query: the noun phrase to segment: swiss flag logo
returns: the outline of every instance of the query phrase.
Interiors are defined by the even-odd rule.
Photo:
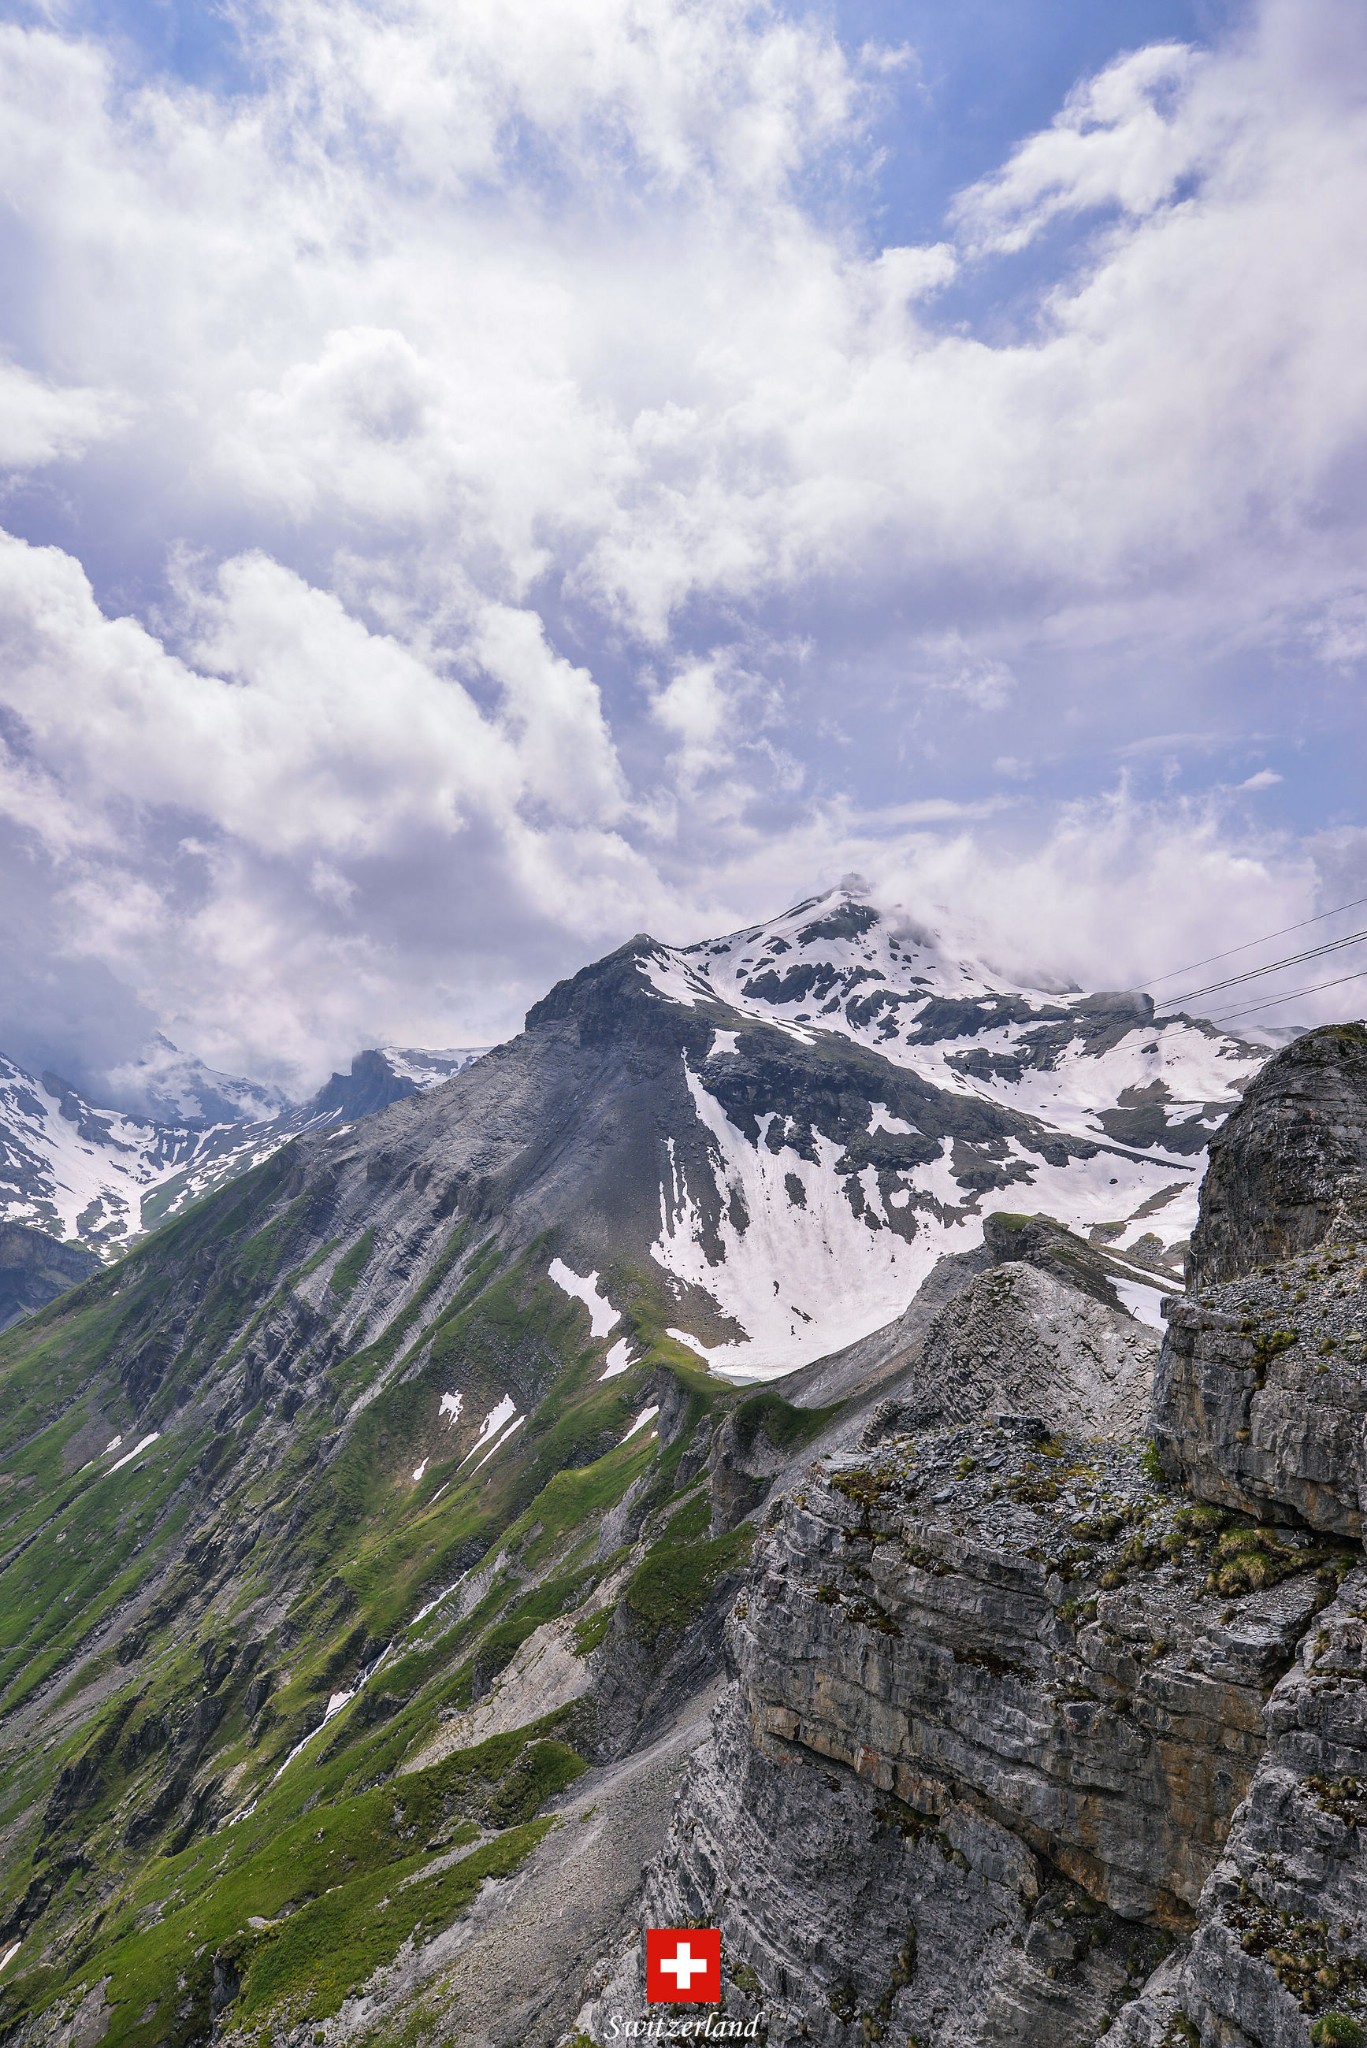
[[[719,1929],[646,1929],[646,1994],[649,2003],[676,2002],[719,2003],[721,1992],[721,1935]]]

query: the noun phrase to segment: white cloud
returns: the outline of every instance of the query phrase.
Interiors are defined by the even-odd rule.
[[[62,388],[13,364],[0,359],[0,470],[26,471],[80,455],[92,443],[120,430],[132,409],[115,394],[81,387]]]
[[[956,219],[973,253],[1016,251],[1025,246],[1057,217],[1113,206],[1139,218],[1169,200],[1180,182],[1209,159],[1211,136],[1181,118],[1201,61],[1194,49],[1178,43],[1160,43],[1130,53],[1073,90],[1051,127],[1023,142],[999,172],[963,193],[955,208]]]
[[[594,0],[373,7],[281,0],[261,18],[262,90],[232,98],[124,77],[111,50],[53,27],[0,27],[0,182],[38,255],[0,381],[0,459],[48,467],[73,509],[68,548],[0,545],[0,801],[52,896],[54,944],[109,966],[218,1064],[329,1062],[363,1034],[446,1041],[504,1026],[550,972],[644,924],[684,937],[747,917],[844,867],[910,862],[919,888],[985,901],[1013,830],[1005,925],[1026,949],[1114,978],[1163,934],[1238,914],[1248,880],[1304,901],[1310,872],[1291,845],[1244,846],[1232,814],[1082,806],[1051,821],[1042,797],[1001,809],[976,787],[1153,750],[1160,735],[1269,727],[1268,694],[1252,709],[1249,653],[1309,651],[1298,688],[1335,687],[1363,661],[1359,469],[1367,436],[1367,115],[1350,90],[1363,33],[1331,0],[1268,0],[1210,51],[1165,43],[1118,58],[959,201],[948,240],[882,249],[808,190],[860,192],[898,53],[846,53],[821,22],[746,0]],[[989,291],[995,260],[1075,224],[1030,313],[976,330],[947,291]],[[1204,877],[1199,905],[1176,900],[1186,860]]]

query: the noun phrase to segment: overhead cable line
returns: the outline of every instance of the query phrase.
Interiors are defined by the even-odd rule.
[[[1318,992],[1367,978],[1367,968],[1295,991],[1239,1010],[1209,1019],[1210,1022],[1226,1023],[1267,1010]]]
[[[1330,918],[1367,903],[1367,897],[1364,897],[1253,940],[1154,978],[1147,986],[1154,987],[1168,980],[1177,978],[1235,955]]]
[[[1362,930],[1301,951],[1263,966],[1248,970],[1167,1000],[1170,1004],[1185,1004],[1198,998],[1260,978],[1298,964],[1340,951],[1367,939],[1367,930]]]

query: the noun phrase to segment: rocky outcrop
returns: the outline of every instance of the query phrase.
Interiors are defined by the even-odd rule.
[[[671,1841],[649,1882],[641,1916],[648,1925],[721,1924],[728,1963],[721,2012],[742,2025],[762,2023],[769,2043],[925,2042],[955,2048],[989,2042],[998,2048],[1045,2042],[1092,2043],[1116,2008],[1148,1973],[1162,1938],[1116,1920],[975,1805],[951,1798],[937,1815],[920,1816],[837,1762],[823,1759],[817,1776],[810,1760],[778,1743],[756,1743],[740,1694],[732,1691],[717,1710],[711,1740],[695,1757],[681,1792]],[[639,1945],[632,1939],[579,2019],[580,2028],[594,2041],[612,2040],[612,2019],[645,2014]]]
[[[1367,2005],[1367,1659],[1363,1613],[1367,1600],[1367,1572],[1357,1569],[1307,1635],[1295,1663],[1273,1692],[1265,1713],[1267,1749],[1201,1900],[1200,1924],[1192,1941],[1118,2018],[1105,2048],[1162,2048],[1171,2041],[1198,2041],[1213,2048],[1304,2048],[1307,2038],[1333,2044],[1356,2041]]]
[[[1004,1407],[1050,1416],[1057,1400],[1058,1420],[1064,1426],[1139,1429],[1146,1411],[1159,1337],[1124,1308],[1115,1282],[1135,1283],[1134,1252],[1123,1262],[1050,1216],[997,1211],[983,1217],[981,1243],[938,1260],[901,1316],[881,1330],[775,1383],[786,1399],[807,1407],[870,1396],[879,1390],[899,1403],[899,1428],[940,1426],[972,1420]],[[1161,1269],[1152,1276],[1155,1309],[1176,1283]],[[1081,1408],[1052,1393],[1055,1385],[1082,1390]],[[972,1389],[959,1399],[951,1382],[966,1368]],[[1035,1274],[1045,1276],[1051,1285],[1034,1286]],[[988,1274],[996,1284],[972,1286]]]
[[[1211,1143],[1210,1163],[1202,1188],[1201,1215],[1191,1243],[1187,1277],[1193,1289],[1204,1289],[1252,1272],[1258,1265],[1304,1253],[1323,1240],[1344,1197],[1358,1202],[1367,1183],[1367,1025],[1354,1023],[1324,1027],[1293,1041],[1262,1068]]]
[[[1367,1241],[1340,1229],[1311,1252],[1173,1305],[1155,1384],[1154,1437],[1165,1468],[1199,1497],[1276,1520],[1300,1519],[1314,1528],[1359,1541],[1363,1532],[1362,1488],[1367,1471],[1364,1437],[1367,1405]]]
[[[1187,1930],[1263,1752],[1262,1708],[1316,1610],[1334,1594],[1339,1564],[1307,1534],[1274,1538],[1217,1510],[1192,1508],[1146,1475],[1137,1449],[1047,1434],[1038,1423],[899,1437],[867,1458],[826,1460],[777,1511],[730,1627],[735,1688],[710,1747],[695,1762],[645,1908],[654,1924],[719,1923],[737,1972],[728,1997],[737,2010],[764,2013],[771,2042],[909,2038],[941,2043],[1092,2044],[1171,1935]],[[589,2019],[630,2007],[639,1963],[629,1948]]]
[[[1046,1267],[1011,1260],[979,1276],[941,1310],[927,1336],[919,1369],[898,1399],[905,1426],[923,1428],[984,1419],[1001,1409],[1036,1415],[1052,1426],[1111,1436],[1136,1434],[1149,1407],[1158,1342],[1157,1334],[1124,1311],[1064,1282]]]

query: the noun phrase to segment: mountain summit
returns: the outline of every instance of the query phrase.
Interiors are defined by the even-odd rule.
[[[723,1620],[752,1602],[755,1639],[792,1670],[837,1672],[839,1699],[783,1693],[769,1666],[753,1668],[764,1739],[807,1746],[825,1760],[791,1806],[747,1806],[775,1863],[771,1911],[753,1950],[754,1983],[786,1972],[785,1930],[822,1926],[781,1861],[788,1843],[820,1869],[817,1905],[840,1949],[775,2040],[847,2044],[862,2013],[880,2027],[914,1961],[906,1916],[923,1912],[924,1993],[965,1976],[953,1928],[1045,1958],[1027,1986],[1051,2014],[1049,1921],[1034,1912],[1055,1836],[1085,1884],[1088,1817],[1036,1827],[1056,1788],[1015,1768],[1048,1713],[1076,1729],[1084,1750],[1103,1663],[1115,1698],[1138,1680],[1109,1637],[1085,1666],[1069,1664],[1068,1574],[1095,1567],[1101,1596],[1154,1563],[1139,1530],[1158,1488],[1132,1436],[1146,1409],[1159,1340],[1149,1324],[1179,1291],[1207,1139],[1263,1060],[1258,1052],[1142,997],[998,987],[897,917],[840,892],[699,948],[638,938],[551,989],[522,1030],[436,1087],[365,1055],[335,1080],[330,1111],[0,1338],[0,2033],[21,2047],[189,2048],[210,2041],[405,2039],[432,1993],[436,2042],[556,2048],[591,1982],[630,2003],[631,1957],[621,1953],[644,1866],[665,1845],[668,1811],[723,1678]],[[1096,1993],[1070,2032],[942,2034],[1084,2048],[1158,1948],[1148,1936],[1126,1950],[1125,1913],[1187,1915],[1226,1808],[1165,1820],[1148,1837],[1125,1807],[1107,1838]],[[832,1715],[882,1672],[919,1674],[928,1720],[954,1707],[955,1783],[971,1784],[974,1703],[1005,1687],[980,1774],[995,1820],[939,1787],[920,1808],[916,1765],[878,1750],[883,1720],[848,1741]],[[917,1522],[872,1547],[883,1482],[862,1446],[892,1434],[929,1442]],[[765,1578],[747,1579],[780,1507],[804,1605],[790,1629]],[[75,1161],[100,1156],[84,1104],[45,1095],[17,1112],[54,1121]],[[962,1590],[968,1518],[986,1514],[1006,1560]],[[652,1896],[688,1925],[699,1865],[677,1856]],[[1185,1581],[1159,1635],[1179,1660],[1199,1652]],[[899,1932],[872,1912],[849,1872],[897,1881]],[[826,1796],[846,1756],[875,1759],[868,1800]],[[747,1840],[730,1818],[719,1837],[696,1799],[697,1855]],[[1142,1784],[1204,1783],[1200,1745]],[[1165,1845],[1188,1820],[1201,1852],[1172,1879]],[[1098,1757],[1107,1784],[1133,1776],[1128,1734]],[[978,1857],[964,1914],[951,1846]],[[750,1740],[732,1717],[717,1725],[743,1773]],[[1262,1695],[1229,1695],[1239,1729],[1251,1727]],[[843,1813],[860,1817],[853,1856],[841,1856]]]
[[[721,1343],[699,1328],[691,1336],[722,1371],[767,1377],[854,1341],[902,1312],[940,1257],[972,1248],[992,1211],[1043,1211],[1111,1248],[1123,1299],[1155,1323],[1162,1291],[1178,1283],[1208,1141],[1266,1054],[1188,1016],[1158,1017],[1147,995],[1010,989],[945,956],[927,932],[842,891],[726,938],[676,950],[643,936],[558,986],[527,1014],[527,1041],[570,1030],[606,1077],[614,1048],[634,1048],[633,1136],[620,1132],[605,1215],[591,1224],[581,1199],[561,1217],[594,1262],[625,1246],[714,1310]],[[653,1077],[653,1103],[639,1094],[646,1061]]]

